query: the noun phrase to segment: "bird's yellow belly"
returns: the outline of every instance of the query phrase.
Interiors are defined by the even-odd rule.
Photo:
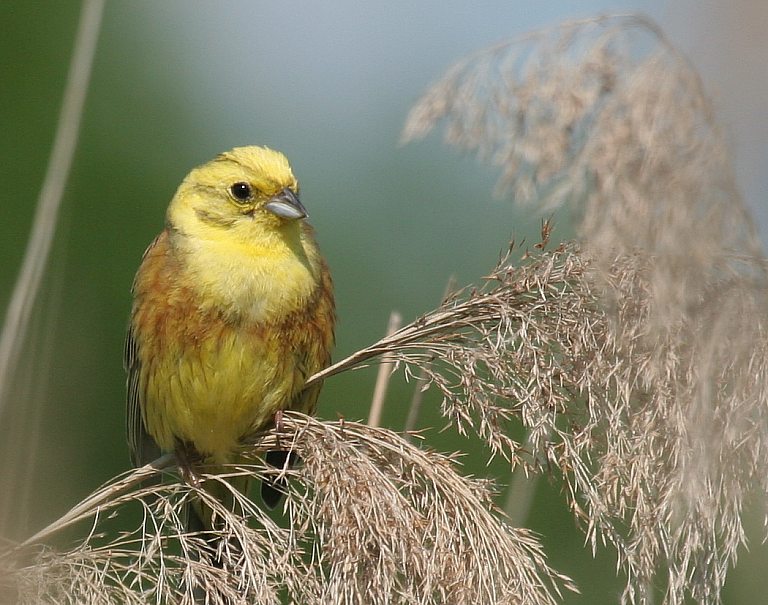
[[[174,449],[177,440],[192,444],[197,451],[216,462],[226,462],[242,437],[268,424],[278,410],[287,407],[303,384],[305,376],[297,366],[295,352],[285,349],[277,339],[268,334],[256,335],[225,328],[208,335],[191,346],[169,347],[157,356],[147,383],[145,417],[147,430],[163,450]]]

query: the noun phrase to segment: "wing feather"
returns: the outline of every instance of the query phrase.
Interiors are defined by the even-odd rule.
[[[124,344],[123,357],[124,368],[127,373],[126,390],[127,394],[126,405],[126,433],[131,463],[136,467],[145,465],[153,461],[161,455],[161,449],[147,431],[143,417],[143,395],[141,385],[142,370],[138,347],[138,343],[132,323],[128,328]],[[162,236],[158,236],[147,248],[142,257],[142,262],[151,250]]]

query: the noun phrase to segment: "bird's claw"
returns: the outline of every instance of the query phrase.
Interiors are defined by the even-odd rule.
[[[274,418],[274,422],[276,435],[276,442],[279,449],[281,446],[281,442],[280,435],[284,430],[283,411],[279,409],[275,414]]]
[[[187,451],[185,447],[181,447],[176,450],[177,463],[180,475],[183,481],[195,488],[200,488],[202,482]]]

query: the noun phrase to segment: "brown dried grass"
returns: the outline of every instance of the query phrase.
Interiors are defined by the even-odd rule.
[[[555,604],[560,585],[570,586],[569,580],[550,569],[535,537],[525,529],[512,528],[494,506],[488,483],[458,475],[453,460],[414,445],[392,431],[350,422],[324,422],[299,414],[287,413],[279,440],[299,454],[304,464],[288,473],[293,481],[285,505],[286,527],[279,525],[251,500],[234,490],[235,511],[229,510],[199,487],[176,481],[141,488],[140,481],[161,472],[147,467],[108,484],[80,510],[79,518],[91,519],[92,531],[82,543],[67,553],[45,550],[26,565],[17,566],[20,553],[67,525],[57,524],[0,560],[14,577],[20,603],[278,603],[286,601],[300,603],[464,603]],[[202,498],[220,520],[218,550],[212,552],[203,535],[186,531],[184,508],[191,498]],[[132,531],[114,538],[100,533],[103,518],[121,517],[138,503],[144,508],[144,522]],[[227,475],[200,475],[205,480],[221,481],[238,475],[263,476],[266,470],[257,456],[248,464],[233,466]],[[245,449],[252,454],[277,445],[277,436],[269,433]]]
[[[681,603],[687,594],[702,603],[717,603],[727,570],[744,540],[741,511],[750,492],[765,506],[768,489],[768,407],[766,403],[766,268],[752,223],[736,186],[726,147],[697,73],[650,21],[639,17],[606,17],[571,23],[478,53],[455,66],[427,91],[412,111],[403,134],[406,140],[422,137],[441,120],[448,142],[500,167],[499,192],[511,192],[516,202],[541,204],[546,210],[566,206],[576,215],[580,238],[579,263],[589,265],[585,283],[575,289],[580,305],[597,303],[600,313],[554,303],[542,294],[540,304],[553,306],[542,318],[532,307],[511,337],[531,359],[510,369],[521,385],[513,400],[525,408],[515,412],[531,430],[529,446],[538,458],[559,466],[571,488],[571,504],[584,523],[591,543],[606,539],[616,547],[627,578],[624,602],[650,602],[654,583],[665,585],[665,603]],[[480,432],[495,446],[506,438],[488,430],[481,414]],[[557,421],[561,411],[571,420],[567,425]]]

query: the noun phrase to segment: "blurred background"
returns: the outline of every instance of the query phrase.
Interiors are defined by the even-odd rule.
[[[768,35],[768,4],[760,0],[723,3],[712,0],[446,2],[442,1],[370,3],[353,2],[299,3],[110,0],[106,5],[76,158],[66,192],[49,267],[12,404],[31,410],[23,426],[0,426],[0,438],[19,452],[18,460],[5,460],[0,485],[22,464],[27,487],[18,497],[24,505],[11,533],[22,537],[57,517],[99,485],[128,466],[124,434],[122,343],[130,302],[130,284],[144,248],[162,227],[165,207],[188,169],[235,145],[263,144],[286,152],[302,185],[302,196],[334,275],[338,308],[337,360],[383,335],[392,309],[409,321],[438,303],[451,275],[460,286],[477,280],[491,268],[511,238],[535,243],[542,215],[535,209],[493,197],[494,171],[443,146],[438,135],[402,148],[397,142],[408,110],[428,84],[465,55],[499,41],[565,20],[603,13],[643,12],[653,18],[700,70],[726,132],[740,185],[762,235],[768,234]],[[80,2],[32,3],[22,0],[0,2],[0,178],[0,310],[6,308],[22,258],[55,129],[80,10]],[[604,549],[593,559],[564,502],[558,484],[539,481],[526,525],[539,533],[553,566],[577,580],[583,594],[567,596],[565,603],[615,603],[623,582],[614,576],[615,558]],[[325,418],[366,418],[375,375],[370,369],[337,377],[325,385],[318,414]],[[508,471],[499,460],[487,467],[489,453],[449,432],[440,433],[439,401],[428,398],[422,420],[430,444],[444,451],[465,450],[464,470],[508,482]],[[768,590],[768,549],[756,539],[729,576],[724,603],[749,603]],[[394,380],[382,424],[401,430],[412,388]],[[556,242],[573,236],[566,217],[554,216]]]

